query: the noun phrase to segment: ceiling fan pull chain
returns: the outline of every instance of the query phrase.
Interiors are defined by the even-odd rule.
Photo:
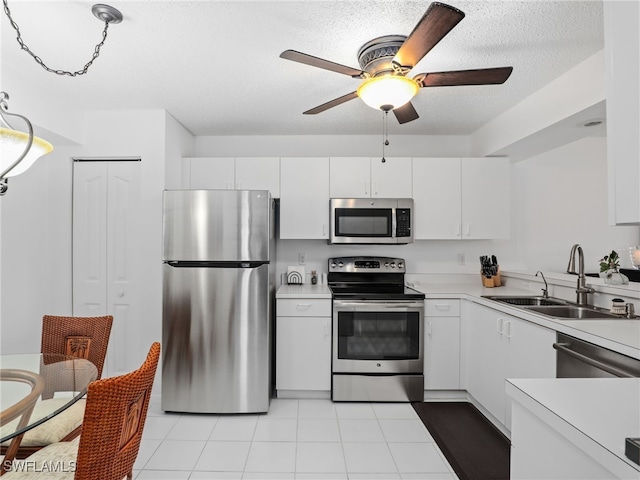
[[[388,111],[383,111],[383,138],[384,138],[382,150],[382,157],[381,162],[384,163],[386,162],[385,153],[385,146],[389,146],[388,136],[387,119],[388,115]]]
[[[122,19],[121,13],[114,8],[107,5],[94,5],[93,10],[94,15],[105,24],[102,34],[102,40],[95,47],[91,60],[85,64],[83,69],[73,72],[57,69],[53,69],[49,67],[43,62],[41,58],[31,51],[29,47],[23,41],[19,27],[12,17],[9,9],[7,0],[3,0],[4,11],[17,34],[16,39],[21,48],[32,56],[36,62],[47,71],[62,76],[64,75],[74,77],[80,75],[86,74],[89,68],[100,53],[100,49],[104,44],[106,40],[108,27],[110,22],[119,23]]]

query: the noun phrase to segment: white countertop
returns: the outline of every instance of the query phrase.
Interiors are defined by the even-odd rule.
[[[640,359],[640,319],[578,320],[569,320],[555,319],[510,305],[483,298],[483,296],[536,295],[528,290],[506,286],[494,288],[486,288],[481,285],[479,280],[473,283],[466,282],[442,283],[429,280],[429,283],[414,281],[409,285],[424,293],[426,298],[463,298],[529,321],[531,322],[635,358]]]
[[[327,298],[331,299],[332,296],[331,291],[327,285],[301,284],[303,285],[281,285],[276,292],[276,298]]]
[[[572,378],[570,379],[507,379],[506,390],[511,397],[555,429],[559,431],[574,443],[584,444],[585,439],[606,450],[597,454],[605,462],[621,460],[637,471],[640,479],[640,467],[625,456],[625,437],[640,438],[640,378],[592,378],[586,379]]]

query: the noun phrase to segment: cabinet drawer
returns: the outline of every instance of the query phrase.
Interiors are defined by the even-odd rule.
[[[278,299],[276,306],[276,316],[312,316],[314,317],[331,316],[332,312],[331,307],[331,299],[317,299],[302,298],[298,299]]]
[[[460,316],[460,300],[456,299],[427,299],[425,302],[425,315],[437,317],[450,316],[455,317]]]

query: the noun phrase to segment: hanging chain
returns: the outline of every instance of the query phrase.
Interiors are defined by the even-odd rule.
[[[64,71],[66,70],[53,69],[44,64],[41,58],[31,51],[22,39],[20,30],[17,24],[12,17],[8,5],[7,0],[3,0],[4,11],[17,34],[16,38],[22,50],[23,50],[30,54],[38,64],[42,66],[47,71],[59,75],[64,76],[64,75],[73,77],[85,74],[94,61],[100,54],[100,49],[103,45],[107,37],[107,33],[109,22],[106,20],[104,29],[102,33],[102,41],[96,45],[93,55],[90,61],[85,65],[83,69],[74,72]]]
[[[383,136],[382,157],[381,162],[386,164],[385,151],[385,147],[389,145],[387,124],[388,110],[384,111],[383,112]]]

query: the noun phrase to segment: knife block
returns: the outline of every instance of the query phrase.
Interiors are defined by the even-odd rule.
[[[487,277],[481,274],[481,278],[483,287],[491,288],[496,287],[500,287],[501,285],[501,281],[500,270],[498,267],[498,271],[496,275],[489,277]]]

